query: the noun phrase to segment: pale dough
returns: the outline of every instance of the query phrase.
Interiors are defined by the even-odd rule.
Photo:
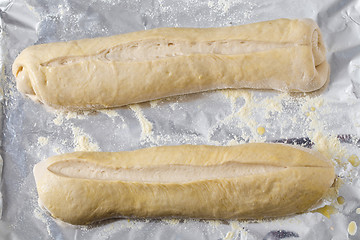
[[[169,217],[215,219],[258,219],[283,216],[304,212],[318,202],[333,183],[335,177],[334,168],[331,162],[318,153],[308,149],[281,144],[261,143],[254,143],[234,146],[224,146],[188,145],[156,147],[124,152],[77,152],[55,156],[39,163],[33,168],[40,202],[54,217],[73,224],[85,224],[104,219],[121,216],[134,217]]]
[[[297,20],[280,19],[239,26],[200,29],[190,28],[162,28],[107,37],[37,45],[26,48],[16,59],[13,65],[13,73],[17,80],[17,87],[19,91],[36,100],[55,108],[84,109],[115,107],[177,95],[217,89],[236,88],[273,89],[288,92],[309,92],[321,88],[329,78],[329,66],[326,60],[326,53],[320,30],[314,21],[307,19]]]

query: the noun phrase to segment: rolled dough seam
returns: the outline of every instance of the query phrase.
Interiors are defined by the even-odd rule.
[[[204,180],[223,178],[231,178],[259,174],[269,172],[282,170],[284,167],[254,164],[243,164],[232,162],[217,165],[205,166],[191,166],[180,164],[175,164],[163,166],[155,166],[143,168],[116,168],[106,167],[84,161],[79,161],[69,160],[56,163],[48,167],[48,170],[57,175],[64,177],[103,180],[115,180],[133,182],[144,182],[148,183],[155,182],[169,183],[180,182],[190,182]]]
[[[197,43],[160,40],[156,40],[126,43],[112,48],[104,50],[97,54],[93,55],[73,56],[56,58],[44,63],[39,64],[45,67],[51,66],[52,67],[77,63],[86,60],[115,61],[152,61],[161,58],[165,58],[181,56],[189,56],[193,54],[205,54],[228,55],[234,55],[247,53],[258,52],[279,48],[286,48],[300,46],[303,44],[289,43],[272,43],[236,40],[226,41],[227,40],[201,42]],[[141,52],[136,50],[141,47],[145,50]],[[181,48],[175,48],[174,45],[181,45]]]

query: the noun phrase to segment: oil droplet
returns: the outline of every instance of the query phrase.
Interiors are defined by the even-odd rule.
[[[324,207],[311,211],[313,212],[317,212],[323,215],[328,218],[330,218],[330,215],[336,213],[336,209],[333,206],[329,205],[325,205]]]
[[[352,166],[356,167],[360,165],[360,162],[358,156],[354,155],[351,155],[348,159],[348,160],[352,165]]]
[[[340,158],[336,157],[334,159],[339,165],[341,162]]]
[[[360,208],[357,208],[356,210],[356,214],[360,214]]]
[[[309,114],[311,113],[307,112],[304,114],[308,117],[311,115]]]
[[[233,232],[228,232],[225,237],[224,240],[229,240],[233,238],[234,234]]]
[[[337,198],[337,202],[342,205],[343,203],[344,205],[345,201],[344,197],[340,196]]]
[[[315,111],[317,109],[315,107],[311,107],[310,109],[311,111]]]
[[[257,128],[257,132],[259,135],[263,135],[265,132],[265,128],[261,126]]]
[[[348,233],[353,236],[356,234],[357,230],[357,225],[355,221],[351,221],[348,226]]]

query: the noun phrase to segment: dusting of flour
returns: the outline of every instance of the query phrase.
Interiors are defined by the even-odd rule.
[[[48,138],[46,137],[38,137],[38,143],[40,146],[44,146],[48,144]]]
[[[153,140],[153,135],[152,131],[153,127],[152,123],[145,117],[143,112],[139,104],[134,104],[129,106],[132,111],[134,111],[135,115],[139,121],[141,128],[141,139],[139,140]]]
[[[101,150],[99,146],[92,140],[88,134],[84,133],[82,129],[78,127],[71,127],[74,138],[73,143],[74,147],[74,151],[99,151]]]

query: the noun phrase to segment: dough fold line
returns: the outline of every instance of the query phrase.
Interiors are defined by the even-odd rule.
[[[260,174],[265,174],[269,172],[279,171],[287,168],[285,167],[256,164],[246,164],[231,162],[215,165],[206,166],[177,164],[154,166],[145,167],[119,168],[112,168],[84,161],[68,160],[66,161],[56,162],[48,167],[48,170],[55,174],[64,177],[88,179],[101,180],[115,180],[133,182],[144,182],[148,183],[152,182],[165,183],[182,183],[205,180],[229,178]]]
[[[227,55],[234,55],[257,52],[265,51],[277,48],[282,48],[295,47],[302,44],[290,43],[258,42],[239,40],[233,40],[229,41],[225,40],[216,41],[198,42],[198,43],[182,41],[171,41],[163,39],[161,40],[156,39],[144,41],[126,43],[114,47],[110,49],[101,50],[99,54],[93,55],[73,56],[56,58],[39,65],[46,67],[53,67],[70,64],[73,64],[88,60],[111,61],[149,61],[163,58],[167,58],[181,56],[189,56],[193,54],[204,54]],[[319,58],[315,58],[315,66],[317,66],[323,62],[323,59]],[[313,48],[319,50],[317,46]]]

